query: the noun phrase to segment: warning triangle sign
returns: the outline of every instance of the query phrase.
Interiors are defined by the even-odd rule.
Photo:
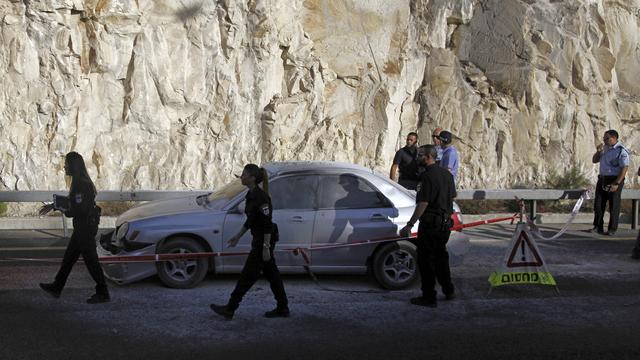
[[[521,223],[517,225],[516,230],[510,242],[499,269],[490,275],[489,280],[492,287],[497,286],[515,284],[531,284],[556,285],[555,279],[548,270],[542,255],[531,234],[526,223]]]
[[[506,266],[510,268],[519,267],[526,267],[530,266],[537,267],[542,266],[543,262],[541,256],[538,254],[537,247],[533,245],[526,231],[521,231],[515,243],[514,243],[508,260]]]

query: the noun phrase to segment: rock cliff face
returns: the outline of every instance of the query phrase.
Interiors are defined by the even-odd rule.
[[[396,149],[403,145],[406,132],[418,130],[423,144],[431,141],[429,134],[438,125],[452,132],[461,155],[460,187],[508,187],[517,184],[543,184],[550,170],[561,172],[574,163],[593,176],[597,170],[589,160],[604,131],[612,127],[621,133],[621,140],[636,156],[640,141],[640,0],[245,0],[0,0],[0,187],[6,190],[63,189],[63,154],[74,149],[84,155],[91,175],[100,189],[200,189],[218,187],[249,162],[294,159],[334,160],[358,163],[387,173]],[[632,172],[639,162],[632,157]]]

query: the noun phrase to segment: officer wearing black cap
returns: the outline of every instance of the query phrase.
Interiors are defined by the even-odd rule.
[[[247,164],[244,169],[240,178],[243,185],[247,186],[249,190],[246,196],[245,211],[247,219],[240,231],[228,241],[229,247],[234,247],[247,230],[250,230],[253,237],[251,245],[251,250],[247,258],[239,280],[226,305],[211,304],[210,309],[228,319],[232,318],[246,292],[253,286],[262,272],[268,280],[272,291],[277,302],[276,308],[263,314],[268,318],[279,317],[288,317],[290,313],[288,306],[288,301],[278,268],[275,261],[273,249],[278,238],[277,227],[272,221],[272,207],[271,200],[268,194],[268,178],[266,170],[254,164]],[[264,190],[259,187],[262,182]]]
[[[416,159],[418,134],[414,132],[410,132],[406,138],[406,145],[396,152],[390,172],[390,179],[395,180],[398,169],[400,172],[398,183],[404,187],[411,190],[415,190],[418,182],[418,167]]]
[[[413,305],[437,307],[435,284],[436,277],[441,287],[446,299],[450,300],[454,298],[455,290],[451,278],[446,246],[451,232],[450,229],[453,224],[451,218],[453,210],[453,200],[456,195],[455,187],[452,174],[436,164],[437,151],[434,145],[423,145],[418,150],[418,162],[425,165],[425,171],[422,173],[416,199],[417,205],[412,216],[406,226],[400,230],[400,236],[408,236],[415,223],[419,219],[418,237],[417,242],[418,262],[422,283],[422,296],[410,299]]]
[[[442,148],[442,154],[439,163],[440,166],[448,170],[453,176],[455,182],[458,173],[459,163],[459,157],[457,149],[452,145],[453,136],[451,132],[444,130],[439,133],[438,137]]]

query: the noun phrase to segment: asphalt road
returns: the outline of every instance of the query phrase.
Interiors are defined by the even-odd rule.
[[[499,266],[514,228],[508,225],[494,225],[470,229],[471,244],[464,263],[451,269],[459,297],[451,301],[440,301],[436,309],[418,307],[408,304],[408,299],[418,294],[418,287],[392,292],[381,291],[367,276],[320,276],[321,285],[345,291],[324,291],[306,276],[285,276],[285,285],[291,301],[292,316],[287,319],[264,319],[261,314],[274,306],[267,282],[261,281],[249,292],[232,322],[223,320],[208,310],[211,302],[225,303],[238,276],[210,276],[201,286],[187,290],[166,289],[154,278],[126,286],[111,285],[112,303],[89,306],[83,302],[92,292],[93,284],[82,263],[76,266],[61,299],[51,299],[37,287],[39,282],[52,280],[58,265],[40,262],[1,261],[6,257],[56,258],[61,256],[66,240],[31,232],[4,232],[0,234],[0,359],[112,359],[116,358],[271,359],[458,359],[640,359],[640,262],[629,258],[636,231],[622,230],[614,237],[592,235],[579,230],[586,225],[576,226],[560,239],[537,243],[558,283],[559,296],[553,287],[528,285],[497,287],[488,295],[488,276]]]

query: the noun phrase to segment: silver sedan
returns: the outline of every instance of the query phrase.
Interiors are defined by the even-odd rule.
[[[353,274],[371,272],[382,287],[389,289],[402,289],[413,283],[417,277],[416,246],[409,240],[363,244],[367,241],[394,238],[409,219],[415,207],[415,192],[407,190],[385,177],[358,165],[333,162],[274,162],[265,165],[270,177],[269,184],[273,207],[273,221],[279,225],[280,239],[275,250],[321,248],[308,251],[310,268],[314,273]],[[207,252],[248,253],[250,249],[250,234],[246,234],[235,248],[228,249],[225,241],[238,232],[245,220],[244,209],[245,187],[236,180],[210,194],[150,202],[131,209],[117,218],[115,231],[109,236],[103,236],[97,243],[99,256],[148,255],[171,253],[179,254]],[[157,274],[165,285],[174,288],[190,288],[200,283],[208,272],[220,273],[240,273],[247,255],[234,255],[152,263],[138,262],[103,264],[106,276],[117,283],[129,283]],[[305,260],[291,251],[278,251],[275,256],[282,273],[304,273]],[[468,246],[468,239],[462,232],[453,232],[448,245],[452,265],[460,264]],[[463,223],[459,208],[455,206],[453,216],[455,224]]]

